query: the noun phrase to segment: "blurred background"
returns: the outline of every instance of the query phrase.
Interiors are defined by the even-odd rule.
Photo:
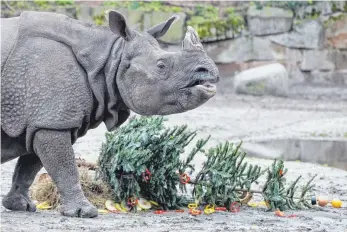
[[[225,140],[236,141],[244,140],[243,148],[252,156],[262,158],[282,158],[286,160],[311,162],[347,169],[347,1],[341,1],[119,1],[49,1],[35,0],[33,1],[1,1],[1,18],[18,16],[23,10],[32,10],[58,12],[89,23],[107,26],[105,11],[115,9],[124,14],[130,26],[142,31],[169,18],[174,14],[178,14],[180,18],[160,41],[163,48],[172,51],[179,50],[188,24],[196,29],[203,43],[205,50],[218,66],[222,77],[217,96],[202,107],[184,114],[169,116],[169,124],[187,124],[200,131],[202,135],[213,134],[212,144]],[[101,143],[94,146],[92,142],[103,141],[105,127],[89,133],[76,144],[78,154],[97,153]]]

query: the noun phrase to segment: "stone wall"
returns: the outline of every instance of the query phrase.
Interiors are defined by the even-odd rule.
[[[206,51],[220,67],[224,77],[232,77],[237,73],[246,69],[272,63],[280,63],[285,66],[289,74],[290,85],[306,83],[317,85],[347,85],[347,3],[342,1],[333,3],[325,2],[318,2],[313,5],[306,5],[293,11],[292,9],[271,6],[267,6],[260,9],[250,2],[233,2],[211,1],[211,6],[218,7],[216,16],[222,23],[214,21],[209,24],[208,35],[202,37]],[[130,25],[138,29],[143,30],[157,24],[175,14],[180,15],[180,20],[171,28],[169,33],[160,40],[163,46],[169,50],[180,50],[180,43],[184,36],[187,23],[191,22],[197,2],[187,1],[172,1],[173,8],[166,6],[162,11],[159,5],[154,5],[149,8],[139,8],[134,10],[127,7],[106,5],[101,1],[80,1],[73,4],[68,4],[56,7],[46,7],[43,11],[53,11],[63,13],[86,22],[101,24],[107,24],[104,16],[105,10],[115,8],[125,15]],[[2,5],[1,17],[8,17],[15,16],[28,7],[13,5]],[[241,31],[237,31],[229,24],[236,16],[243,20],[244,24]],[[32,5],[30,10],[41,10]],[[232,18],[228,12],[233,12]],[[198,23],[193,27],[199,27]]]

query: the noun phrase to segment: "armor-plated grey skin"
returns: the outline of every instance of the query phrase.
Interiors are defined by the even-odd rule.
[[[189,26],[182,47],[182,51],[175,53],[162,50],[156,39],[162,37],[177,18],[176,16],[141,33],[128,27],[123,16],[115,11],[110,11],[108,16],[109,20],[109,27],[102,27],[80,22],[60,14],[37,12],[23,12],[19,17],[1,20],[1,134],[1,163],[14,159],[19,157],[13,176],[12,188],[2,202],[5,207],[12,210],[35,211],[35,206],[29,198],[28,190],[39,170],[44,167],[55,182],[61,195],[61,213],[66,216],[89,217],[97,217],[97,210],[84,196],[80,185],[72,146],[77,139],[103,122],[111,132],[128,118],[131,110],[142,115],[165,115],[178,113],[197,108],[216,94],[215,84],[219,79],[218,69],[212,60],[206,55],[195,31]]]

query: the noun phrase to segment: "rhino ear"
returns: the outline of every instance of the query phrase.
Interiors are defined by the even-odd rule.
[[[115,34],[120,36],[126,40],[129,41],[133,39],[135,35],[133,31],[129,28],[123,15],[117,11],[111,10],[109,13],[109,26],[111,31]]]
[[[165,35],[168,30],[175,21],[179,20],[179,16],[178,15],[174,15],[166,21],[157,25],[154,26],[147,30],[147,32],[153,36],[155,38],[159,38]]]

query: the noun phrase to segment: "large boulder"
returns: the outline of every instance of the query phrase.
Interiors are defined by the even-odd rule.
[[[232,40],[221,41],[216,43],[212,43],[204,44],[204,48],[207,53],[215,62],[220,64],[227,63],[238,63],[252,61],[270,61],[275,60],[270,47],[271,43],[269,39],[257,37],[241,37],[236,39]]]
[[[317,20],[307,20],[300,24],[293,27],[293,31],[286,33],[278,35],[271,36],[271,41],[282,45],[288,47],[294,48],[313,49],[319,49],[323,47],[324,39],[324,29],[322,23]]]
[[[288,75],[287,71],[283,65],[278,63],[277,63],[267,65],[246,70],[235,76],[234,83],[234,88],[236,93],[239,93],[255,95],[265,95],[284,96],[288,96]]]
[[[291,29],[293,20],[293,13],[292,11],[279,8],[270,7],[266,7],[262,9],[258,9],[254,6],[250,6],[247,12],[247,16],[248,26],[249,30],[252,35],[264,35],[277,34],[287,32]]]

